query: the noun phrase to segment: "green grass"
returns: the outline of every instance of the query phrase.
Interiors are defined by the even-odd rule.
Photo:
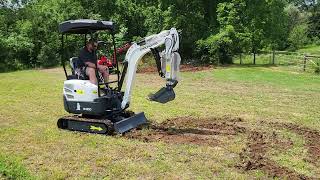
[[[311,46],[303,49],[301,49],[297,52],[276,52],[274,58],[274,65],[273,62],[273,56],[271,50],[269,53],[265,52],[256,55],[256,63],[257,64],[253,65],[253,55],[246,54],[242,54],[241,58],[242,60],[242,66],[265,66],[263,67],[272,66],[278,66],[278,70],[282,70],[302,73],[300,72],[311,73],[315,73],[317,69],[317,71],[319,75],[320,53],[320,46]],[[240,57],[239,55],[234,57],[233,62],[238,65],[240,64]],[[305,54],[310,55],[319,56],[317,57],[308,57],[306,63],[304,68],[304,66]]]
[[[298,135],[289,131],[282,131],[278,133],[283,136],[286,139],[288,139],[293,142],[292,148],[288,148],[285,152],[283,149],[279,149],[273,152],[269,152],[273,154],[274,155],[271,155],[272,159],[279,163],[279,164],[292,170],[295,171],[299,172],[301,174],[305,174],[309,176],[315,176],[317,172],[316,171],[317,168],[313,167],[315,165],[311,164],[310,164],[305,161],[308,157],[307,153],[307,149],[304,147],[305,141],[304,137],[300,135]]]
[[[271,64],[272,62],[272,55],[271,53],[269,54],[257,54],[256,57],[256,65],[264,65]],[[248,65],[253,64],[253,57],[254,59],[253,55],[243,54],[241,56],[242,62],[243,64],[247,64]],[[239,55],[234,57],[234,63],[236,64],[240,64],[240,57]]]
[[[144,142],[117,136],[106,136],[85,134],[58,130],[56,126],[57,119],[65,114],[62,102],[62,86],[64,78],[62,69],[39,70],[32,70],[0,74],[0,155],[0,175],[9,172],[1,176],[16,177],[33,175],[40,179],[102,179],[126,178],[155,179],[210,179],[214,178],[227,179],[243,179],[265,177],[266,173],[259,171],[245,172],[236,168],[239,159],[237,155],[245,145],[245,137],[239,136],[232,137],[216,135],[217,139],[224,143],[219,146],[202,146],[187,144],[167,144],[163,142]],[[149,93],[157,91],[165,83],[155,74],[138,74],[134,90],[131,109],[137,112],[144,111],[148,119],[155,122],[162,122],[169,118],[190,116],[197,117],[221,117],[226,115],[243,118],[249,128],[259,128],[261,121],[294,123],[320,131],[320,76],[310,74],[288,72],[276,67],[231,67],[214,69],[200,72],[189,72],[181,73],[181,81],[175,89],[177,97],[174,101],[164,105],[149,101],[145,98]],[[308,164],[299,159],[300,153],[305,152],[303,141],[296,137],[296,145],[288,153],[281,151],[273,153],[271,157],[281,165],[295,170],[300,173],[319,177],[320,167]],[[7,161],[7,157],[12,160]]]
[[[21,160],[9,156],[1,153],[0,156],[0,180],[1,178],[6,179],[37,179],[29,173],[21,163]]]
[[[311,54],[316,55],[320,55],[320,45],[311,45],[307,46],[304,48],[298,50],[298,52],[303,53]]]

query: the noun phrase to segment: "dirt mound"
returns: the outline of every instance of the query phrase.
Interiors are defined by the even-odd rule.
[[[209,65],[211,66],[200,66],[184,65],[180,65],[180,71],[183,72],[194,72],[199,71],[208,70],[213,68],[213,66]],[[148,66],[150,67],[146,67],[140,68],[136,71],[139,73],[152,73],[157,72],[157,68],[153,66]]]
[[[267,145],[265,141],[265,137],[261,133],[257,132],[251,132],[248,138],[248,140],[247,147],[243,149],[243,150],[240,154],[241,163],[240,167],[247,171],[249,170],[260,169],[264,166],[263,162],[265,154],[267,149]]]

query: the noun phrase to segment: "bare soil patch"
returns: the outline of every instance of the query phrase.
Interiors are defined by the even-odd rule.
[[[155,123],[147,125],[143,130],[135,130],[125,134],[125,137],[132,139],[137,139],[146,142],[161,142],[177,144],[190,144],[212,146],[219,146],[223,147],[224,144],[216,137],[221,136],[235,137],[241,134],[247,136],[247,141],[246,146],[239,155],[240,161],[235,167],[242,171],[260,170],[272,177],[295,179],[310,179],[310,177],[305,176],[285,167],[281,166],[266,156],[267,152],[273,148],[285,150],[292,147],[293,143],[291,140],[281,138],[276,132],[264,132],[260,130],[249,128],[242,118],[235,118],[226,116],[219,118],[204,118],[182,117],[171,119],[159,124]],[[303,133],[308,139],[308,146],[310,153],[319,157],[319,144],[316,144],[316,139],[320,140],[320,136],[318,132],[311,131],[308,129],[293,126],[285,124],[276,124],[287,129],[291,129],[298,133]]]
[[[261,170],[267,173],[269,176],[274,177],[278,177],[292,179],[308,179],[310,178],[300,174],[299,174],[285,167],[280,166],[275,162],[267,158],[266,155],[267,150],[269,149],[272,142],[268,142],[268,138],[269,139],[265,133],[253,131],[248,134],[248,138],[247,147],[243,149],[243,150],[240,154],[241,163],[238,167],[246,171],[253,170]]]
[[[222,119],[224,118],[212,118],[204,119],[188,117],[181,118],[170,119],[160,124],[149,124],[146,128],[149,130],[144,133],[138,130],[130,132],[125,135],[126,137],[131,138],[142,140],[146,142],[163,141],[163,142],[172,143],[205,145],[216,146],[219,144],[219,140],[214,137],[214,135],[235,135],[239,133],[243,133],[246,131],[244,127],[238,125],[235,123],[243,120],[239,118],[231,119],[233,118]]]
[[[306,159],[307,161],[314,164],[318,164],[320,160],[320,132],[306,127],[301,127],[297,125],[293,124],[274,123],[270,123],[272,126],[280,128],[289,130],[300,135],[304,136],[304,137],[306,140],[306,144],[305,144],[308,149],[308,153],[309,157],[310,158]]]

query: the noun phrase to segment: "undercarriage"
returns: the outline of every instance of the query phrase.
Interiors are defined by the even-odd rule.
[[[79,115],[75,115],[67,116],[63,117],[58,120],[57,124],[59,129],[65,129],[73,131],[78,131],[91,133],[112,135],[113,134],[121,134],[131,129],[136,128],[141,125],[146,123],[147,120],[143,112],[136,114],[130,111],[127,111],[120,113],[115,116],[111,117],[105,116],[101,116]]]

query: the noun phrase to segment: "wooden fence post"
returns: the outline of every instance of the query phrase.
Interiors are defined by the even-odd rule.
[[[272,55],[272,63],[274,66],[275,62],[275,50],[273,50]]]
[[[306,71],[306,68],[307,56],[308,55],[304,54],[304,58],[303,67],[303,71]]]

